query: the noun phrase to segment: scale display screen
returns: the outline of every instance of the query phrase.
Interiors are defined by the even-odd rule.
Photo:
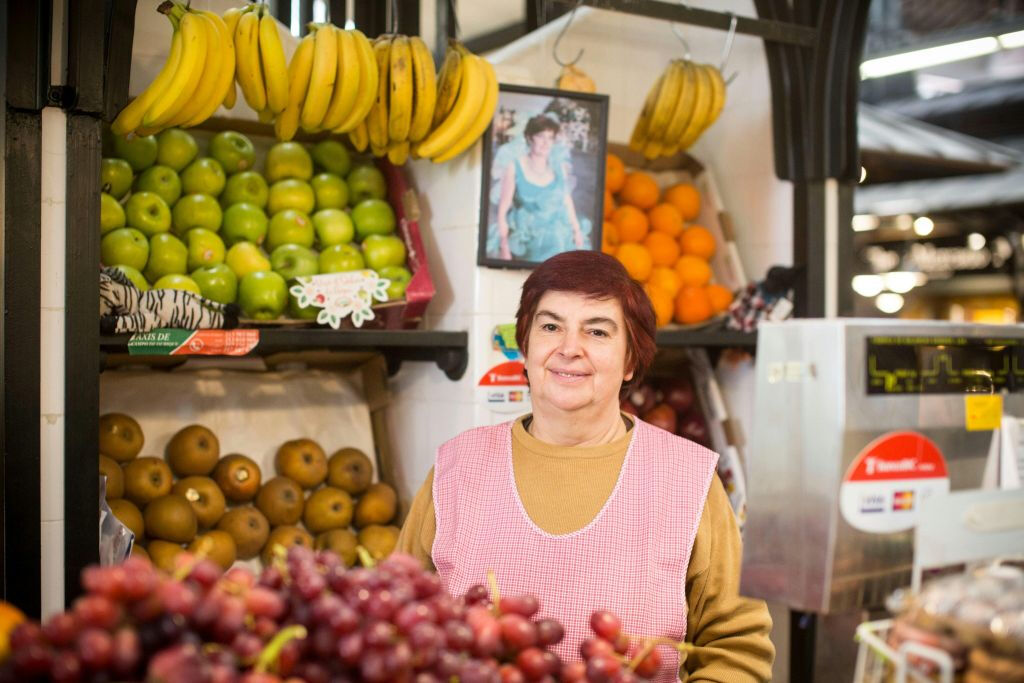
[[[971,337],[920,337],[874,336],[867,338],[867,350],[865,362],[867,393],[888,395],[911,394],[984,393],[1024,392],[1024,339],[1006,339]]]

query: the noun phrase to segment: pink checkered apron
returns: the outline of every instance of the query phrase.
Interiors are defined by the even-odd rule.
[[[431,556],[447,591],[460,596],[472,585],[486,582],[487,570],[494,569],[503,595],[533,594],[540,599],[540,617],[556,618],[566,627],[566,638],[554,649],[563,660],[578,659],[580,643],[591,635],[588,618],[596,609],[609,609],[620,617],[626,634],[645,636],[666,636],[679,641],[686,636],[686,575],[694,539],[718,458],[717,454],[636,419],[635,426],[619,478],[608,500],[589,525],[560,537],[542,531],[529,519],[516,489],[512,463],[511,422],[467,431],[439,447],[433,489],[437,529]],[[671,647],[661,647],[664,674],[657,680],[676,681],[680,657]]]

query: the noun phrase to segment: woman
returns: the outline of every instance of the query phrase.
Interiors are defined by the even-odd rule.
[[[542,263],[525,282],[517,315],[517,342],[524,355],[534,411],[516,421],[467,431],[440,447],[434,469],[417,495],[398,542],[398,548],[435,567],[449,592],[459,595],[495,570],[502,593],[538,595],[542,615],[558,618],[566,627],[566,637],[556,650],[562,658],[578,659],[579,644],[589,635],[589,616],[595,609],[610,609],[622,618],[625,633],[685,639],[697,646],[678,673],[703,681],[768,681],[774,652],[769,636],[771,621],[764,603],[739,597],[738,591],[742,541],[725,492],[715,472],[717,454],[620,412],[620,396],[641,379],[655,352],[653,311],[644,291],[614,258],[597,252],[570,250]],[[663,660],[679,665],[679,656],[670,648],[662,647]],[[663,680],[675,680],[673,667],[663,667]]]
[[[497,212],[497,257],[507,260],[515,259],[539,262],[564,251],[583,248],[585,243],[584,232],[589,233],[589,221],[584,220],[584,228],[577,217],[570,191],[566,183],[566,164],[552,164],[551,154],[560,125],[547,115],[538,115],[528,121],[524,133],[527,151],[508,164],[502,174],[501,191]],[[489,252],[495,251],[492,237]]]

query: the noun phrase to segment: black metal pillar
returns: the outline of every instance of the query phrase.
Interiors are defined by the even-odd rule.
[[[38,617],[41,611],[40,592],[41,515],[40,504],[40,395],[39,391],[40,355],[40,209],[41,109],[45,106],[50,66],[50,3],[6,3],[3,10],[6,53],[4,57],[5,80],[4,135],[4,221],[0,233],[3,249],[3,324],[0,328],[3,387],[2,465],[3,477],[3,537],[2,574],[4,599],[15,604],[30,616]]]
[[[355,0],[354,11],[354,20],[355,26],[370,38],[374,38],[390,30],[387,24],[387,2],[383,0]]]

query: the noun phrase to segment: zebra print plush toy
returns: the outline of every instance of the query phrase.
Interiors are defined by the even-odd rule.
[[[140,291],[119,269],[103,267],[100,273],[100,329],[103,334],[146,332],[158,328],[205,329],[223,328],[232,329],[238,326],[239,309],[236,304],[221,304],[187,291],[170,289]]]

